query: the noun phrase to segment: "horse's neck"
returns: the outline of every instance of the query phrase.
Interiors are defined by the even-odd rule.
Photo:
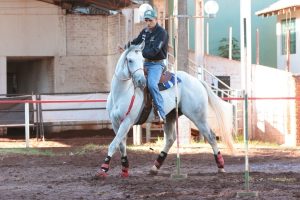
[[[121,96],[125,94],[130,94],[134,92],[134,86],[131,79],[129,80],[123,81],[125,80],[120,80],[116,77],[114,77],[112,81],[112,86],[111,90],[115,95],[116,96]]]
[[[132,82],[132,80],[124,81],[120,80],[115,77],[114,77],[112,81],[112,86],[111,91],[113,102],[117,103],[120,99],[121,100],[123,104],[125,100],[126,102],[126,98],[129,102],[133,96],[138,97],[139,100],[142,101],[144,100],[143,92],[144,91],[138,88],[134,88],[134,86]]]

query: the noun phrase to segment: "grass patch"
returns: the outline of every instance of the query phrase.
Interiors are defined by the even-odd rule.
[[[79,155],[83,155],[87,153],[93,152],[99,150],[99,145],[93,144],[87,144],[85,145],[77,150],[76,150],[75,154]]]
[[[276,143],[268,142],[254,140],[250,140],[249,138],[248,143],[248,144],[253,145],[263,146],[272,147],[279,147],[280,145]],[[237,135],[234,139],[235,143],[242,144],[244,144],[244,135],[242,134]]]
[[[56,155],[52,152],[53,151],[40,149],[30,148],[2,148],[4,149],[0,149],[0,155],[18,154],[27,155],[39,155],[52,156]]]

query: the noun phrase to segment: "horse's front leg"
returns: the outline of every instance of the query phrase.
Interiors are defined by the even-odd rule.
[[[168,114],[167,117],[166,123],[164,125],[164,146],[161,152],[158,156],[150,170],[150,174],[156,175],[158,172],[167,156],[168,153],[174,142],[176,138],[175,129],[175,122],[176,116],[172,114]]]
[[[119,148],[121,155],[121,164],[122,166],[121,177],[124,177],[125,178],[129,176],[129,162],[127,156],[126,145],[127,137],[125,137],[120,144]]]
[[[109,169],[109,165],[112,157],[113,155],[120,146],[122,141],[127,139],[126,138],[127,134],[132,125],[131,120],[130,122],[129,118],[126,118],[121,124],[117,132],[115,137],[109,146],[108,150],[108,154],[106,158],[104,159],[104,163],[102,164],[100,169],[97,171],[96,176],[99,177],[106,177]],[[126,159],[127,161],[127,156]],[[125,144],[126,146],[126,143]]]

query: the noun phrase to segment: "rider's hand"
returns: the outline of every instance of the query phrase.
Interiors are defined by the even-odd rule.
[[[118,45],[118,49],[119,53],[122,53],[125,49],[120,45]]]

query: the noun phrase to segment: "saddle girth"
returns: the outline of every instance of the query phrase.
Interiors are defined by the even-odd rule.
[[[145,87],[144,90],[144,106],[143,106],[141,114],[138,121],[134,124],[136,125],[140,125],[144,123],[145,123],[145,122],[148,118],[152,109],[152,97],[147,87]]]

